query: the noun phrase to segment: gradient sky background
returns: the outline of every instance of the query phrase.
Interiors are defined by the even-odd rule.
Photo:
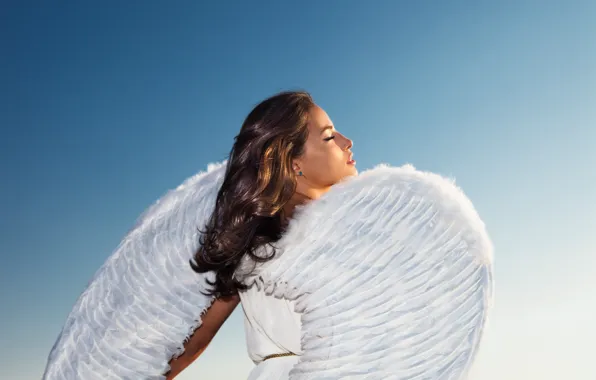
[[[383,161],[395,165],[406,163],[455,177],[484,217],[496,247],[497,304],[470,380],[595,380],[596,372],[593,356],[596,333],[596,200],[596,3],[589,1],[370,1],[326,0],[277,3],[273,1],[221,2],[217,5],[191,1],[15,2],[1,6],[0,25],[2,34],[1,167],[4,180],[0,189],[1,272],[0,377],[7,379],[40,379],[51,347],[78,295],[140,214],[151,203],[210,162],[224,160],[244,117],[258,101],[280,90],[301,88],[310,91],[341,131],[355,141],[354,152],[361,171]],[[246,355],[241,309],[236,311],[207,351],[180,379],[245,379],[252,365]]]

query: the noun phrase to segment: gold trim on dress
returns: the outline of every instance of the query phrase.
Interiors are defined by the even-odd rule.
[[[281,353],[279,354],[275,354],[269,355],[265,357],[264,357],[263,361],[265,361],[272,358],[285,357],[292,356],[296,356],[296,354],[292,353]]]

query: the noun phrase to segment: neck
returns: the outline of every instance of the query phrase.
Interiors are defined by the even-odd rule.
[[[290,219],[292,216],[296,207],[297,206],[305,204],[313,200],[317,199],[327,192],[331,187],[322,188],[318,188],[308,187],[300,183],[298,183],[294,194],[290,200],[286,204],[283,209],[284,213],[286,219]]]
[[[292,218],[296,206],[300,205],[305,204],[312,200],[312,199],[305,195],[295,192],[291,199],[285,204],[283,208],[284,218],[287,221]]]
[[[320,187],[312,186],[309,184],[299,180],[297,181],[296,190],[294,196],[301,197],[305,197],[310,200],[314,200],[319,198],[330,190],[331,186]]]

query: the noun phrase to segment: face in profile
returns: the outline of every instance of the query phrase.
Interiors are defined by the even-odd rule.
[[[308,136],[302,156],[295,160],[295,169],[302,172],[301,180],[306,182],[308,186],[321,189],[332,186],[347,177],[357,175],[356,162],[353,157],[351,149],[353,145],[352,141],[337,131],[327,113],[321,108],[315,105],[309,112],[308,131]]]

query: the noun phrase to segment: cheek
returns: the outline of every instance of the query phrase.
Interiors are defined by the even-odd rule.
[[[346,165],[345,160],[345,156],[341,150],[337,149],[329,150],[321,152],[317,152],[318,154],[313,154],[312,158],[309,162],[309,172],[312,181],[325,186],[332,185],[345,176]]]
[[[340,147],[332,142],[323,144],[316,141],[308,143],[302,160],[302,165],[306,172],[309,176],[309,180],[318,185],[332,185],[345,176],[347,168],[346,161],[347,160],[345,152],[340,149]]]

